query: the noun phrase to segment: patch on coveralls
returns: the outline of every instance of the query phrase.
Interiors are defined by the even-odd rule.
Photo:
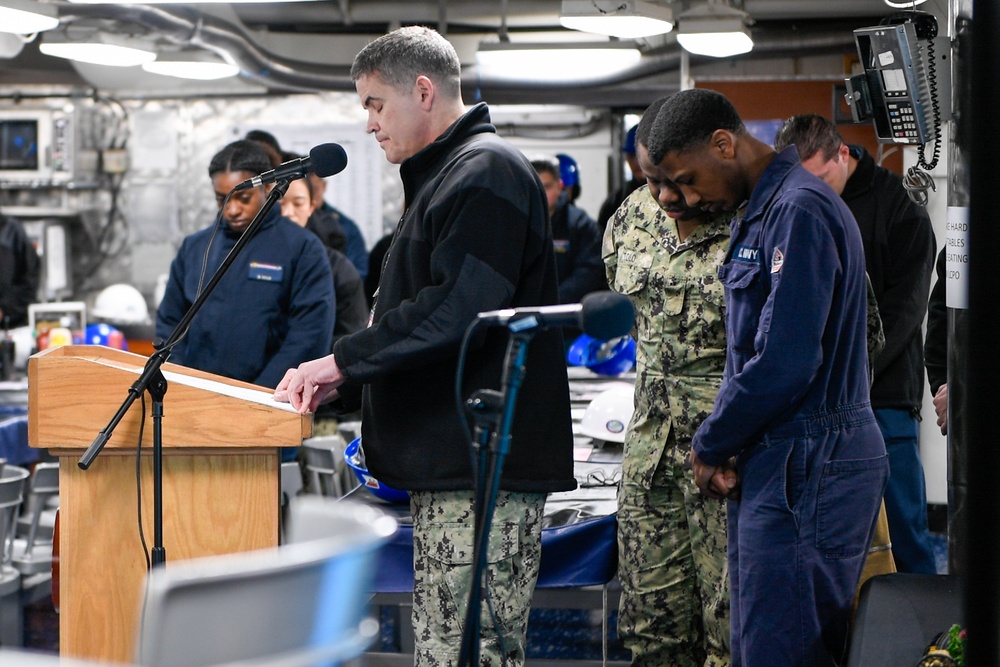
[[[737,261],[751,263],[755,263],[759,262],[759,248],[757,247],[740,244],[735,249],[733,255],[733,259]]]
[[[772,274],[780,271],[782,267],[784,258],[782,253],[780,249],[775,248],[771,260],[771,267],[770,271]]]

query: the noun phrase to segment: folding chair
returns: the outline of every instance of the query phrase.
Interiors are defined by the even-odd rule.
[[[303,667],[341,662],[359,656],[377,634],[377,623],[366,614],[377,549],[396,529],[396,521],[373,507],[303,495],[290,501],[290,544],[271,549],[171,563],[167,568],[154,568],[147,577],[148,590],[138,632],[136,662],[144,667],[229,667],[253,665],[257,667]]]

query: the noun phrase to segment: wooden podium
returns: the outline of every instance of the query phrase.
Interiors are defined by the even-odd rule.
[[[78,468],[79,459],[123,403],[146,363],[145,357],[100,346],[83,345],[51,348],[28,359],[29,412],[29,445],[50,450],[60,461],[60,653],[64,656],[114,662],[131,662],[146,570],[145,556],[140,538],[136,453],[144,404],[137,398],[100,454],[86,471]],[[168,568],[172,561],[277,546],[279,530],[279,447],[298,445],[311,434],[312,420],[273,400],[269,389],[168,363],[161,368],[169,386],[163,401],[163,543]],[[146,395],[140,461],[142,534],[150,551],[153,546],[153,511],[151,399]]]

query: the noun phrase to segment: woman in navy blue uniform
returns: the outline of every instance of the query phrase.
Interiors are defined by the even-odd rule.
[[[202,370],[267,387],[274,387],[288,368],[330,351],[335,309],[332,274],[325,249],[317,236],[282,216],[278,205],[271,209],[258,230],[191,323],[189,331],[172,352],[171,361]],[[156,317],[156,337],[166,340],[197,296],[265,203],[268,186],[261,186],[234,193],[216,223],[185,238],[171,266],[169,280]],[[211,160],[209,172],[219,208],[236,184],[273,168],[267,154],[259,144],[246,140],[230,143]]]

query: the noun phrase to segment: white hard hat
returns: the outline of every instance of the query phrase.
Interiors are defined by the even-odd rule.
[[[150,323],[148,309],[145,299],[137,289],[130,285],[121,283],[108,286],[99,293],[96,299],[91,313],[95,319],[118,324],[143,324]]]
[[[579,429],[580,433],[595,439],[620,443],[624,442],[626,429],[631,419],[634,409],[633,397],[635,388],[629,384],[617,383],[594,398],[588,406],[581,420]]]

